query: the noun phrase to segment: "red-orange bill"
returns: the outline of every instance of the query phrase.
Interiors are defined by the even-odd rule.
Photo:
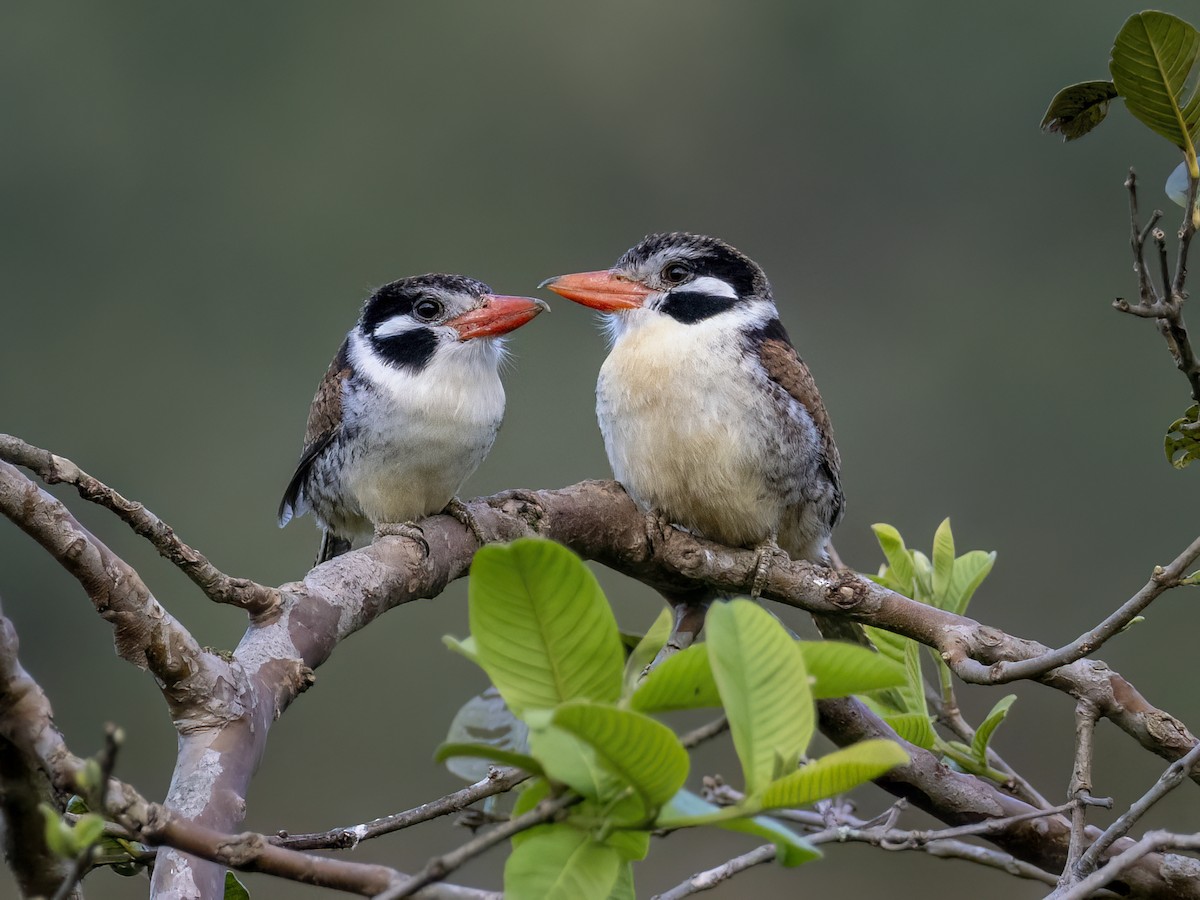
[[[639,283],[615,276],[607,270],[563,275],[548,280],[541,285],[568,299],[604,312],[610,312],[641,307],[652,290]]]
[[[517,296],[487,295],[482,305],[448,321],[458,332],[461,340],[502,335],[515,329],[526,323],[548,307],[546,303],[538,299]]]

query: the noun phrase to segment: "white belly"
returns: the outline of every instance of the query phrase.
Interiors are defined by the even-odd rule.
[[[364,450],[351,465],[347,474],[347,484],[364,517],[374,523],[391,523],[408,521],[441,511],[488,454],[500,424],[499,417],[489,421],[447,421],[432,417],[412,416],[394,429],[381,428],[364,435]]]
[[[597,413],[613,473],[640,504],[660,510],[674,522],[721,542],[745,546],[765,539],[779,527],[785,500],[768,483],[767,471],[776,468],[772,455],[766,399],[742,367],[740,346],[726,346],[701,324],[682,326],[668,320],[646,324],[621,336],[602,368],[597,388]]]
[[[503,419],[505,398],[498,372],[498,350],[466,348],[447,363],[440,354],[429,368],[414,377],[386,371],[367,392],[347,400],[355,434],[342,475],[345,530],[366,531],[374,524],[405,522],[441,511],[488,454]]]

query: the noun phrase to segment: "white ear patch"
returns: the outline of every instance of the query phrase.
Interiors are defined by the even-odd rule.
[[[372,336],[378,339],[384,339],[401,334],[424,324],[414,320],[410,314],[397,314],[385,320],[376,326]]]
[[[688,293],[699,293],[735,300],[739,297],[733,286],[723,280],[710,276],[703,276],[686,283],[683,287]]]

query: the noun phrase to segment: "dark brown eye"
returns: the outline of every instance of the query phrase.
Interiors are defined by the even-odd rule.
[[[432,299],[427,298],[417,301],[413,308],[415,317],[424,321],[430,321],[438,317],[442,312],[443,308],[441,303]]]
[[[687,264],[679,262],[674,262],[666,265],[661,272],[661,279],[669,285],[678,285],[683,283],[691,274],[691,269]]]

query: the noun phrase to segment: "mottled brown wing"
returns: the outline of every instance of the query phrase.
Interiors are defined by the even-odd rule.
[[[805,408],[822,435],[824,464],[837,493],[836,509],[833,518],[833,524],[840,518],[842,507],[840,483],[840,455],[834,439],[830,420],[811,373],[787,338],[786,333],[778,334],[765,338],[760,345],[760,359],[769,377]]]
[[[343,343],[324,376],[311,405],[304,438],[304,447],[297,467],[285,491],[278,513],[280,524],[284,526],[296,511],[303,483],[313,462],[337,434],[342,422],[342,385],[351,373],[348,357],[348,341]]]
[[[760,346],[760,358],[769,377],[783,388],[806,409],[823,436],[824,468],[833,485],[835,496],[830,525],[836,525],[845,509],[840,484],[840,455],[835,443],[828,414],[810,371],[797,354],[781,325],[777,325]],[[858,623],[836,617],[814,614],[813,619],[823,637],[828,640],[838,640],[875,649]]]

